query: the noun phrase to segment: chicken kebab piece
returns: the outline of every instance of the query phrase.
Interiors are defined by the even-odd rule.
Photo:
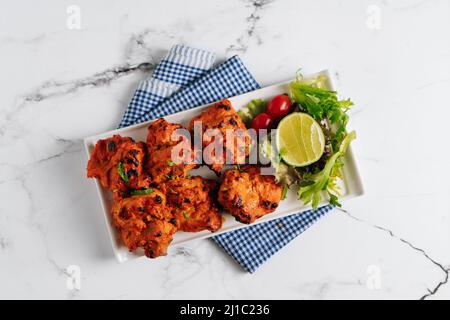
[[[216,174],[220,174],[224,164],[241,164],[245,163],[245,158],[249,155],[251,139],[243,122],[232,106],[230,101],[226,99],[216,103],[199,115],[191,119],[189,126],[189,130],[195,134],[197,130],[193,127],[201,125],[203,156],[204,161]]]
[[[155,121],[148,126],[147,145],[149,156],[147,162],[147,169],[153,182],[157,184],[179,177],[186,177],[188,171],[196,167],[194,163],[194,156],[190,142],[190,138],[185,140],[178,129],[184,129],[181,125],[168,122],[162,118]]]
[[[139,248],[143,249],[147,257],[152,258],[167,255],[167,249],[173,238],[173,234],[177,231],[176,222],[166,204],[166,198],[164,194],[156,189],[152,189],[152,192],[146,195],[137,195],[115,201],[111,210],[114,224],[118,230],[121,238],[130,251],[134,251]]]
[[[146,154],[145,148],[145,144],[141,142],[135,142],[132,138],[116,135],[107,139],[99,140],[96,144],[88,162],[87,169],[87,177],[98,179],[103,187],[113,192],[115,199],[125,197],[129,189],[144,189],[149,187],[150,181],[147,174],[144,173],[144,166]]]
[[[276,210],[281,199],[283,190],[282,186],[277,183],[274,176],[270,175],[261,175],[259,166],[249,165],[231,170],[225,171],[222,182],[219,189],[218,196],[218,200],[221,205],[234,216],[237,221],[248,224],[252,223],[257,219]]]
[[[176,219],[178,228],[183,231],[190,232],[196,232],[204,230],[216,231],[222,227],[222,218],[220,213],[214,200],[214,193],[217,192],[217,183],[211,180],[206,180],[199,176],[194,177],[178,178],[167,182],[162,185],[161,189],[167,196],[167,203],[171,208],[172,214]]]

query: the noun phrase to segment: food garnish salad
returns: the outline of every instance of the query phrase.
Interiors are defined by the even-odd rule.
[[[112,193],[111,220],[125,246],[132,252],[142,250],[149,259],[166,255],[169,246],[177,232],[219,231],[227,214],[240,223],[250,224],[276,211],[281,200],[285,199],[289,188],[296,188],[300,200],[316,209],[323,200],[328,200],[330,204],[339,206],[339,181],[342,177],[343,157],[350,143],[356,137],[354,132],[347,133],[348,110],[353,103],[349,100],[339,100],[335,92],[326,88],[326,76],[319,76],[308,81],[299,77],[289,85],[289,92],[273,97],[269,102],[257,98],[237,112],[229,99],[224,99],[214,103],[191,118],[187,127],[159,118],[148,124],[146,141],[136,141],[130,137],[116,135],[96,142],[87,165],[87,176],[98,180],[101,186]],[[201,166],[208,166],[215,174],[215,178],[209,179],[196,175],[194,170]],[[262,133],[269,128],[271,134],[259,135],[259,148],[254,148],[254,132]],[[250,156],[253,150],[262,150],[265,156],[258,162]],[[270,160],[274,170],[265,171],[268,163],[262,160]],[[195,138],[189,141],[184,134]]]
[[[355,139],[357,134],[353,131],[348,133],[346,129],[349,118],[347,112],[353,104],[350,99],[339,100],[337,93],[327,88],[327,77],[322,75],[306,80],[299,74],[296,80],[289,84],[289,92],[285,94],[276,96],[269,101],[258,99],[252,101],[238,112],[246,125],[256,130],[267,129],[273,131],[259,142],[265,157],[269,159],[275,170],[275,175],[277,182],[283,185],[283,198],[287,193],[288,189],[296,188],[299,199],[306,205],[310,204],[316,210],[322,200],[328,200],[331,205],[342,206],[339,202],[340,191],[339,182],[342,177],[343,158],[351,141]]]

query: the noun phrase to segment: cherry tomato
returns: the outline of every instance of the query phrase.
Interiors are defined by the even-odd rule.
[[[276,96],[268,103],[266,112],[274,119],[277,119],[282,117],[288,114],[291,108],[292,103],[291,102],[290,98],[286,95],[282,94],[283,95],[278,95]]]
[[[273,122],[273,119],[266,113],[261,113],[254,118],[252,122],[251,127],[257,131],[260,129],[269,129],[271,126]]]

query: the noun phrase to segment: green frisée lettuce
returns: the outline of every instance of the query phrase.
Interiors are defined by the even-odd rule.
[[[310,78],[304,79],[300,73],[297,73],[296,80],[297,82],[301,82],[302,84],[317,88],[323,89],[327,89],[328,87],[328,78],[325,74],[320,74],[312,78]]]
[[[330,204],[340,206],[337,195],[338,192],[337,179],[341,177],[341,171],[342,163],[339,159],[345,154],[350,142],[356,138],[356,133],[353,131],[345,136],[340,145],[338,151],[333,154],[327,161],[323,170],[311,176],[308,180],[303,182],[304,186],[300,186],[298,193],[299,197],[303,202],[305,204],[312,204],[313,209],[316,209],[322,199],[322,192],[324,191],[328,193]]]
[[[270,160],[271,166],[274,170],[274,175],[278,183],[283,186],[282,198],[286,198],[289,188],[296,188],[300,200],[306,205],[311,204],[312,208],[316,209],[325,196],[331,205],[341,206],[339,200],[340,192],[339,183],[343,178],[342,168],[343,164],[342,158],[345,154],[350,142],[356,138],[356,132],[347,133],[346,129],[349,118],[347,113],[353,102],[349,99],[339,99],[336,92],[329,89],[329,80],[325,73],[312,78],[303,79],[301,75],[297,75],[297,79],[289,84],[289,96],[292,103],[292,107],[289,113],[300,112],[309,114],[320,126],[325,138],[324,152],[317,161],[306,166],[296,166],[290,165],[283,160],[283,153],[290,150],[280,150],[275,142],[274,130],[261,141],[259,141],[259,147],[266,161]],[[256,116],[266,111],[267,101],[255,99],[239,110],[238,114],[248,128]],[[276,118],[275,125],[283,118]]]
[[[252,120],[259,114],[265,111],[267,103],[267,102],[261,99],[254,99],[245,106],[237,111],[238,114],[245,124],[247,128],[250,127]]]
[[[282,151],[277,154],[277,150],[273,150],[274,146],[273,147],[269,134],[264,140],[260,146],[262,149],[262,153],[264,157],[270,160],[271,165],[275,171],[274,175],[277,182],[287,187],[295,183],[296,179],[295,173],[294,169],[289,166],[281,160],[281,157]]]
[[[301,110],[309,114],[318,122],[325,120],[335,128],[331,140],[333,151],[337,151],[341,142],[346,134],[346,126],[348,122],[348,117],[347,112],[353,103],[350,99],[340,100],[337,97],[337,93],[323,87],[325,84],[324,80],[315,80],[313,79],[308,81],[300,80],[295,81],[290,84],[290,93],[291,99],[299,104]]]

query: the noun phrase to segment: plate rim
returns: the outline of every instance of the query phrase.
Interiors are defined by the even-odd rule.
[[[113,225],[109,212],[106,207],[104,193],[106,192],[97,179],[93,179],[95,184],[103,213],[113,252],[117,260],[121,263],[133,259],[143,257],[135,252],[123,251],[123,245],[119,248],[117,231]],[[206,233],[193,238],[185,239],[170,245],[172,247],[183,245],[192,241],[210,238],[224,233],[231,232],[251,226],[296,214],[299,214],[312,209],[311,204],[295,210],[291,210],[276,216],[266,215],[263,219],[259,219],[251,224],[239,224],[230,228],[212,233]],[[156,119],[152,119],[147,121],[121,128],[115,129],[89,136],[84,138],[83,142],[87,157],[89,160],[91,149],[98,140],[115,134],[148,126],[148,125]],[[356,193],[346,195],[343,199],[344,201],[364,195],[365,191],[362,183],[360,167],[354,153],[352,145],[349,145],[344,160],[351,162],[354,169],[353,174],[357,191]],[[335,79],[331,72],[327,69],[304,76],[305,79],[312,78],[323,74],[327,77],[329,88],[335,91]],[[280,82],[241,94],[230,97],[225,99],[231,99],[255,93],[262,90],[267,90],[272,87],[284,86],[294,80],[289,80]],[[165,117],[174,116],[208,107],[216,102],[210,103],[177,112],[164,116]],[[328,203],[322,203],[319,207],[326,206]]]

